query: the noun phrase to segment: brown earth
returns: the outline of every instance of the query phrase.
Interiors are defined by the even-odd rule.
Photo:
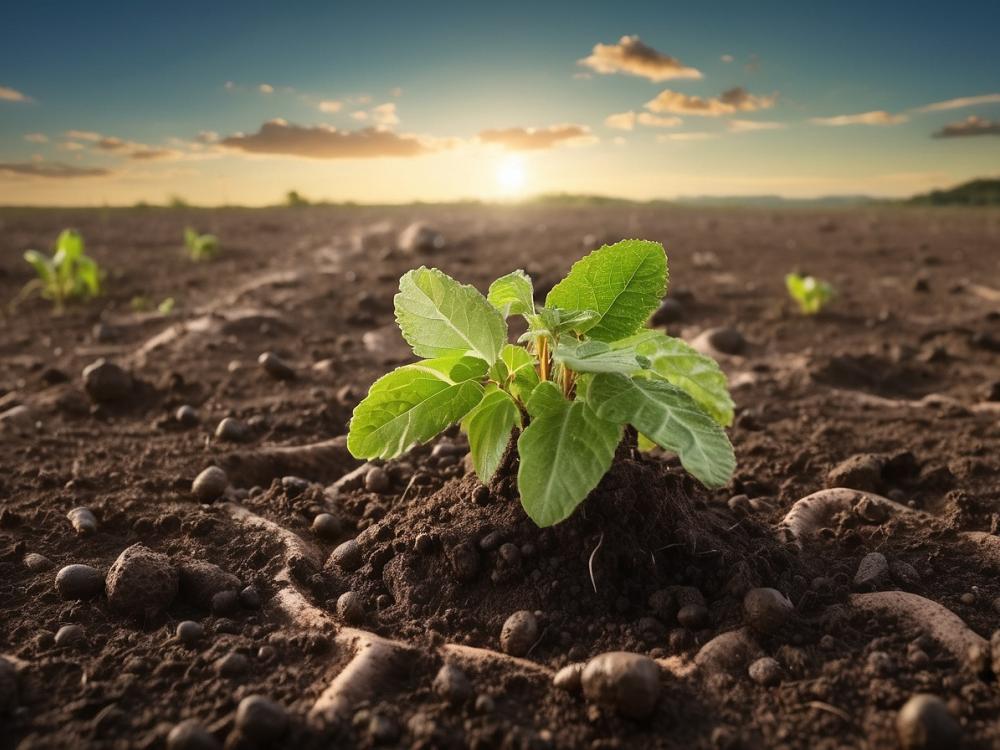
[[[17,670],[18,698],[6,706],[0,674],[0,747],[161,748],[175,723],[195,718],[227,747],[251,746],[234,728],[236,706],[246,695],[264,694],[287,708],[291,724],[273,746],[504,747],[895,748],[897,711],[914,693],[932,692],[946,703],[970,749],[1000,746],[1000,694],[987,657],[954,646],[991,638],[1000,617],[1000,246],[1000,213],[990,210],[876,208],[843,210],[709,210],[660,207],[468,207],[176,210],[0,211],[0,414],[0,539],[0,652]],[[734,326],[747,340],[741,354],[720,356],[738,408],[732,439],[740,465],[729,489],[709,493],[684,474],[671,456],[621,451],[614,468],[576,516],[551,530],[538,530],[527,520],[508,481],[485,489],[464,468],[462,438],[453,433],[384,467],[388,481],[381,487],[333,440],[307,452],[293,449],[343,436],[351,410],[373,379],[408,356],[393,328],[392,295],[403,271],[427,263],[484,289],[492,278],[522,266],[546,289],[592,246],[626,236],[663,241],[682,318],[667,329],[692,341],[709,327]],[[53,584],[59,567],[82,562],[106,573],[122,550],[139,541],[172,562],[211,561],[256,589],[262,602],[209,603],[184,584],[165,611],[130,615],[103,597],[66,602]],[[635,651],[659,660],[662,691],[652,717],[632,720],[552,686],[552,671],[609,650]],[[30,277],[22,250],[48,247],[63,226],[77,226],[108,275],[106,296],[56,315],[38,298],[7,308]],[[745,658],[727,666],[693,658],[712,637],[747,625],[741,598],[756,585],[777,588],[796,605],[791,620],[750,637],[783,667],[780,685],[763,687],[748,677]],[[797,499],[838,484],[879,493],[922,513],[889,513],[856,495],[798,547],[778,527]],[[839,296],[815,319],[798,316],[784,292],[783,274],[796,268],[833,281]],[[907,591],[943,606],[966,623],[938,629],[932,620],[893,609],[874,616],[858,593]],[[83,390],[82,368],[101,357],[122,365],[135,380],[126,393],[97,404]],[[496,656],[505,619],[518,609],[536,612],[539,631],[522,660]],[[224,501],[202,505],[191,492],[194,476],[212,463],[225,467],[232,485]],[[219,235],[224,249],[211,263],[193,263],[178,245],[187,224]],[[396,232],[418,218],[441,230],[445,247],[412,253],[395,247]],[[444,698],[432,683],[443,662],[458,664],[471,681],[471,694]],[[885,555],[891,571],[865,586],[854,583],[860,560],[871,551]],[[216,423],[230,415],[249,425],[243,444],[214,438]],[[97,514],[97,533],[76,535],[65,513],[81,505]],[[294,367],[294,379],[275,379],[255,361],[268,350]],[[173,630],[188,619],[202,623],[206,634],[194,648],[180,644]],[[339,543],[358,537],[357,570],[327,559]],[[677,607],[704,597],[707,620],[677,622]],[[221,675],[215,662],[231,652],[249,657],[238,676]],[[84,627],[83,643],[55,645],[55,631],[71,622]],[[336,599],[356,591],[362,607],[346,624]],[[334,530],[321,538],[309,528],[320,511],[334,514]],[[24,564],[27,553],[44,554],[56,568],[34,571]],[[185,426],[174,415],[181,405],[193,405],[201,421]],[[176,303],[169,314],[141,310],[169,297]],[[859,453],[861,470],[828,472]]]

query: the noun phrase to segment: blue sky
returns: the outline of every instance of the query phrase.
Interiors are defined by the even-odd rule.
[[[26,4],[6,10],[0,38],[0,203],[125,203],[181,194],[197,202],[271,203],[292,187],[317,198],[389,201],[507,196],[553,190],[615,194],[641,198],[694,194],[821,194],[865,192],[896,196],[1000,171],[1000,59],[997,52],[1000,4],[980,1],[946,8],[939,3],[469,3],[294,3],[153,4],[92,2]],[[634,34],[657,58],[660,74],[635,74],[625,36]],[[578,62],[623,52],[623,66]],[[738,86],[737,106],[711,103]],[[668,59],[701,77],[673,77]],[[674,92],[664,110],[649,105],[664,90]],[[707,117],[698,107],[730,109]],[[677,97],[699,97],[693,107]],[[946,101],[938,111],[916,111]]]

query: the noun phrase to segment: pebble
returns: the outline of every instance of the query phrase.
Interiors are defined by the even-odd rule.
[[[249,440],[251,436],[251,432],[249,426],[239,419],[232,417],[227,417],[219,422],[215,431],[216,438],[223,441],[232,442],[244,442]]]
[[[356,540],[348,540],[337,546],[332,552],[330,558],[335,564],[343,570],[350,572],[358,570],[361,566],[363,562],[361,549]]]
[[[0,716],[9,713],[15,709],[18,703],[19,699],[18,677],[16,669],[12,663],[0,655]]]
[[[884,461],[881,457],[872,454],[858,454],[847,459],[830,470],[827,475],[827,483],[829,487],[843,487],[868,492],[877,492],[881,486]]]
[[[220,676],[230,678],[238,678],[243,676],[250,670],[250,663],[246,656],[235,652],[231,652],[218,659],[215,664],[216,670]]]
[[[88,565],[78,564],[72,564],[59,569],[55,581],[56,587],[61,597],[67,600],[83,600],[91,598],[99,594],[104,588],[104,577],[94,568]]]
[[[55,565],[50,559],[41,554],[32,552],[33,553],[27,553],[23,559],[24,564],[28,569],[34,573],[43,572],[53,569]]]
[[[584,663],[573,663],[562,668],[553,676],[553,683],[554,687],[571,693],[579,691],[581,687],[582,674],[584,667]]]
[[[888,562],[884,555],[878,552],[872,552],[865,555],[861,561],[854,579],[854,582],[857,587],[875,587],[884,581],[889,575],[889,567]]]
[[[623,715],[633,718],[645,718],[653,712],[660,694],[660,671],[655,661],[643,655],[626,652],[610,652],[596,656],[587,663],[581,674],[581,683],[585,697],[589,700],[600,704],[613,706]]]
[[[688,604],[678,609],[676,617],[678,622],[682,627],[694,630],[701,629],[707,626],[709,621],[709,611],[704,605],[698,604]]]
[[[266,373],[275,379],[285,381],[294,379],[297,376],[295,370],[281,358],[273,352],[268,351],[259,355],[258,359],[258,363]]]
[[[221,750],[221,746],[218,740],[200,723],[194,719],[189,719],[179,723],[172,728],[167,737],[166,744],[167,750]]]
[[[379,493],[383,493],[389,490],[391,484],[389,475],[383,468],[375,466],[371,468],[365,476],[365,489],[371,492]]]
[[[85,634],[84,630],[80,625],[74,624],[61,626],[55,635],[54,642],[57,647],[73,647],[81,645],[85,642]]]
[[[781,665],[774,659],[770,657],[761,657],[751,663],[748,672],[751,679],[757,684],[768,687],[776,685],[782,680],[783,672]]]
[[[413,222],[401,231],[397,239],[397,247],[404,252],[421,254],[434,252],[441,249],[445,246],[445,239],[442,234],[423,222]]]
[[[928,694],[917,694],[910,698],[899,711],[896,721],[897,734],[903,750],[951,750],[960,746],[961,740],[961,728],[944,703],[938,697]]]
[[[96,532],[98,525],[96,517],[89,508],[80,506],[73,509],[67,513],[67,517],[70,521],[76,533],[82,536],[89,536]]]
[[[469,542],[462,542],[450,548],[448,558],[455,576],[460,582],[468,582],[474,579],[478,573],[480,563],[479,554],[475,545]]]
[[[187,620],[179,623],[175,631],[177,639],[185,645],[191,647],[195,646],[204,636],[204,629],[202,625],[195,621]]]
[[[261,608],[261,596],[257,587],[251,584],[243,588],[239,593],[239,600],[242,605],[248,609],[255,610]]]
[[[734,674],[743,672],[750,662],[761,656],[760,648],[746,629],[739,629],[723,633],[704,644],[695,656],[695,664],[700,668],[710,673],[717,672],[722,672]]]
[[[420,554],[427,554],[431,552],[434,546],[433,539],[429,533],[422,532],[417,535],[414,540],[414,550]]]
[[[266,745],[280,739],[288,729],[289,721],[288,714],[282,705],[263,696],[257,695],[251,695],[242,699],[237,709],[235,721],[235,726],[243,736],[250,739],[259,744]]]
[[[743,608],[747,623],[760,633],[771,634],[779,630],[788,620],[794,609],[792,602],[779,591],[772,588],[757,588],[749,590],[743,599]]]
[[[707,330],[698,338],[712,349],[723,354],[738,355],[746,349],[746,341],[741,332],[734,328],[728,327],[721,327]]]
[[[165,610],[173,601],[178,591],[178,572],[166,555],[156,552],[138,542],[125,549],[114,562],[108,572],[105,587],[109,605],[118,612],[142,620],[153,617]]]
[[[193,427],[198,425],[200,421],[199,415],[196,409],[190,405],[181,405],[175,413],[175,418],[178,423],[186,427]]]
[[[234,575],[223,570],[217,565],[205,561],[196,560],[183,562],[179,567],[179,574],[180,592],[185,599],[203,609],[210,609],[214,595],[220,591],[237,590],[240,586],[240,580]]]
[[[538,637],[538,623],[534,614],[526,609],[515,612],[507,618],[503,625],[500,636],[500,644],[503,651],[513,656],[525,656]]]
[[[229,484],[228,478],[224,470],[216,466],[210,466],[199,473],[192,484],[192,492],[196,498],[204,502],[212,502],[222,497]]]
[[[99,359],[83,369],[84,387],[88,395],[96,402],[109,403],[126,399],[131,395],[133,384],[131,376],[119,366],[103,359]]]
[[[360,595],[353,591],[348,591],[340,595],[337,600],[336,609],[339,616],[346,622],[350,624],[359,624],[364,620],[365,614],[365,609],[363,601]]]
[[[212,596],[210,608],[212,614],[223,617],[227,617],[235,614],[240,608],[240,603],[239,596],[235,590],[224,590],[216,593]]]
[[[337,538],[341,532],[341,525],[337,517],[329,513],[319,513],[314,518],[311,527],[312,532],[321,539],[329,541]]]
[[[651,320],[652,326],[657,327],[664,326],[682,321],[684,316],[684,309],[682,304],[676,300],[668,298],[663,300],[658,308],[653,314]]]
[[[459,704],[464,703],[470,699],[473,693],[472,685],[465,673],[455,665],[445,663],[438,672],[433,682],[433,689],[440,696],[452,704]]]

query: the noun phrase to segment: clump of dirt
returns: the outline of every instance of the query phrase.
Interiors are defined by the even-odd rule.
[[[351,574],[330,563],[327,568],[334,595],[350,589],[381,605],[377,623],[382,633],[412,638],[431,631],[472,645],[495,645],[504,620],[517,610],[540,611],[545,628],[533,654],[556,654],[572,644],[577,656],[626,643],[635,648],[660,639],[669,627],[676,627],[677,588],[696,588],[711,606],[713,626],[740,621],[739,604],[747,588],[764,585],[789,589],[804,563],[792,551],[775,540],[772,532],[751,518],[740,518],[688,478],[659,459],[620,453],[610,471],[573,517],[549,529],[536,528],[518,501],[513,472],[485,488],[472,473],[450,481],[428,497],[415,493],[392,506],[384,517],[357,537],[365,564]]]

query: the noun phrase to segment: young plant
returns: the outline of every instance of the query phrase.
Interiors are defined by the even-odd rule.
[[[61,311],[68,301],[83,300],[98,296],[101,292],[102,271],[96,261],[84,254],[84,240],[77,230],[67,229],[61,232],[57,240],[54,255],[50,257],[35,250],[29,250],[24,253],[24,258],[35,270],[37,277],[22,289],[21,297],[25,297],[37,291],[43,297],[52,301],[57,311]]]
[[[194,229],[189,227],[185,229],[184,237],[185,242],[190,258],[197,262],[209,260],[217,254],[219,247],[219,243],[217,237],[211,234],[200,234]]]
[[[831,284],[817,279],[811,276],[804,276],[794,273],[785,276],[786,286],[789,294],[797,303],[803,315],[816,315],[831,300],[834,294],[834,290]]]
[[[643,326],[667,290],[667,258],[660,243],[628,239],[596,250],[573,265],[569,274],[548,293],[544,306],[535,305],[531,278],[519,269],[493,282],[486,296],[433,268],[421,267],[402,276],[394,308],[402,335],[422,361],[400,367],[377,380],[352,415],[347,444],[354,457],[390,459],[431,438],[458,421],[468,436],[473,465],[482,483],[489,482],[501,466],[516,427],[520,432],[516,445],[519,457],[518,488],[523,508],[538,526],[546,527],[566,520],[609,470],[627,424],[653,443],[677,454],[684,468],[710,489],[727,485],[735,466],[734,452],[723,428],[733,421],[733,407],[725,377],[715,361],[698,353],[682,341]],[[527,320],[527,331],[515,345],[508,343],[507,318],[517,315]]]

